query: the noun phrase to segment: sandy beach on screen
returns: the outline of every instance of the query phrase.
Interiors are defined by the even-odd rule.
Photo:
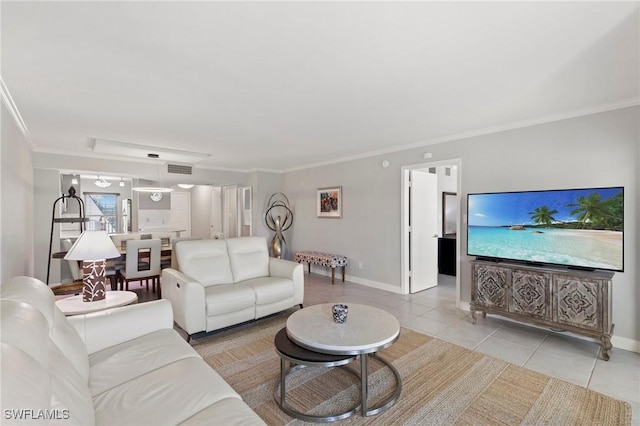
[[[583,237],[596,238],[596,239],[605,243],[619,245],[621,244],[623,237],[623,233],[618,231],[594,230],[566,230],[562,229],[562,236]]]

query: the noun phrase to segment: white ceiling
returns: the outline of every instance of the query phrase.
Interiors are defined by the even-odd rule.
[[[1,75],[25,123],[35,151],[97,156],[92,151],[94,138],[211,154],[196,165],[211,168],[286,170],[379,152],[450,140],[475,134],[637,104],[640,97],[640,2],[154,2],[1,2],[2,46]]]

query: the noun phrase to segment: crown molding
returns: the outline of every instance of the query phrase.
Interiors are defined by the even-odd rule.
[[[28,144],[31,151],[34,152],[34,145],[26,125],[15,103],[12,98],[8,89],[1,75],[0,76],[0,95],[8,111],[14,120],[16,124],[20,130]]]
[[[342,157],[338,160],[333,160],[322,162],[314,163],[284,170],[281,172],[285,173],[341,163],[404,151],[442,143],[450,142],[523,128],[601,113],[640,105],[640,97],[636,97],[609,104],[600,105],[595,107],[560,114],[544,116],[532,119],[488,127],[461,133],[439,137],[411,143],[351,156]]]

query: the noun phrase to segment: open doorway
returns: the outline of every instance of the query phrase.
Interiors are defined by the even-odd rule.
[[[460,205],[461,159],[451,159],[406,166],[402,166],[402,195],[401,199],[402,218],[401,235],[402,283],[402,293],[406,294],[431,287],[430,281],[434,275],[446,278],[449,282],[456,280],[456,305],[460,305],[460,275],[458,269],[459,261],[458,256],[460,244],[458,237],[460,233]],[[435,179],[436,190],[433,192],[433,183],[423,184],[425,180],[432,183]],[[447,275],[438,274],[445,267]],[[426,179],[422,178],[427,175],[431,175]]]

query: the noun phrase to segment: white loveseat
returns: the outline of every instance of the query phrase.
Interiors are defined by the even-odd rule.
[[[73,317],[65,317],[55,305],[53,292],[41,281],[28,277],[16,277],[0,285],[1,333],[1,400],[2,424],[145,425],[208,424],[264,425],[263,421],[242,401],[240,397],[197,353],[174,329],[170,303],[164,300],[137,304]]]
[[[304,274],[302,265],[291,261],[269,257],[266,239],[262,237],[238,237],[224,240],[220,239],[181,241],[175,245],[176,256],[179,270],[168,268],[163,270],[161,283],[162,287],[162,297],[171,300],[176,323],[191,336],[196,333],[212,331],[266,316],[298,305],[302,306],[304,295]]]

